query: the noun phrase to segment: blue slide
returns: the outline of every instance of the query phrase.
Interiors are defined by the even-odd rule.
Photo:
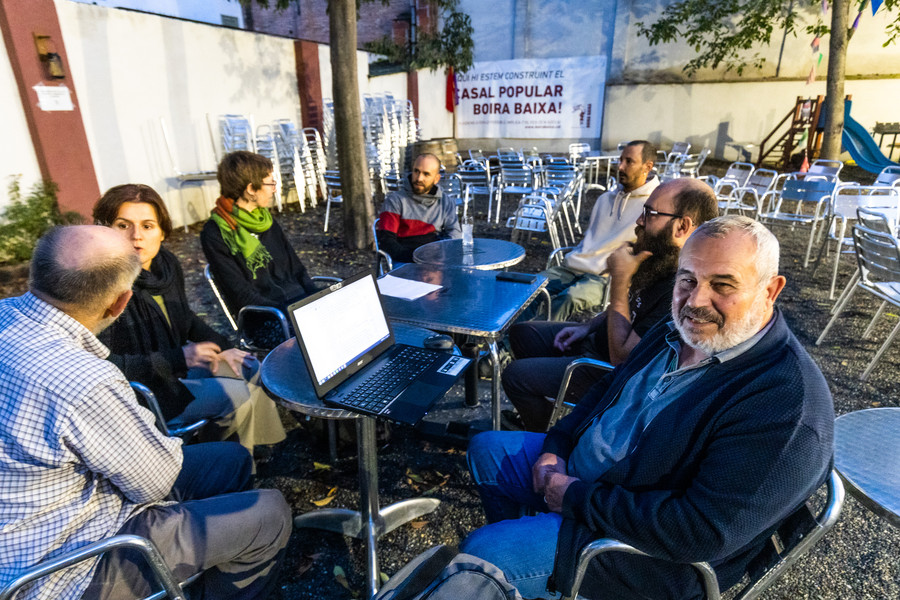
[[[850,116],[851,102],[846,102],[844,125],[842,136],[842,142],[845,149],[851,156],[858,166],[867,171],[876,174],[888,166],[898,166],[898,164],[889,160],[881,151],[879,147],[867,130]]]

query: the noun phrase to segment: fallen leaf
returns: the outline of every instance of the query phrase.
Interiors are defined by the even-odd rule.
[[[385,573],[384,572],[380,572],[380,580],[382,585],[386,583],[389,580],[389,576]]]
[[[328,470],[332,469],[332,466],[328,464],[317,462],[313,463],[315,471],[316,470]]]
[[[429,522],[426,520],[418,519],[420,520],[416,520],[409,522],[412,527],[412,528],[417,530],[422,528],[426,526]]]
[[[335,486],[330,489],[325,497],[321,499],[310,501],[315,505],[321,507],[326,505],[330,503],[336,497],[337,489],[339,489]]]
[[[360,595],[356,590],[352,589],[347,580],[345,571],[338,565],[336,565],[333,572],[336,581],[351,593],[352,597],[356,598]]]

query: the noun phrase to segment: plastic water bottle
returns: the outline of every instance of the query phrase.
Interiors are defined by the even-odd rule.
[[[472,215],[466,212],[462,217],[461,221],[462,235],[462,249],[464,254],[471,254],[474,250],[474,240],[473,236],[474,220]]]

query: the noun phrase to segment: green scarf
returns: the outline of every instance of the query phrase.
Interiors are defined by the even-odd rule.
[[[273,223],[273,217],[267,209],[258,207],[251,212],[239,208],[233,200],[223,197],[219,197],[216,202],[216,208],[212,211],[211,218],[218,226],[225,243],[232,255],[242,254],[253,278],[256,279],[256,271],[261,268],[266,268],[273,257],[254,235],[267,231]]]

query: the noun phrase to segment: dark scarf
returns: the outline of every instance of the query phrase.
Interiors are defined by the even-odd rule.
[[[149,270],[142,270],[133,286],[134,296],[131,301],[139,323],[152,323],[155,317],[153,312],[161,310],[152,297],[157,295],[164,296],[176,284],[177,264],[177,259],[174,254],[161,246],[159,251],[152,261]],[[147,348],[160,348],[169,345],[160,343],[156,340],[151,340],[151,345]],[[146,333],[154,338],[157,334],[154,328],[147,328]],[[174,334],[170,324],[168,328],[170,337],[174,340]]]

